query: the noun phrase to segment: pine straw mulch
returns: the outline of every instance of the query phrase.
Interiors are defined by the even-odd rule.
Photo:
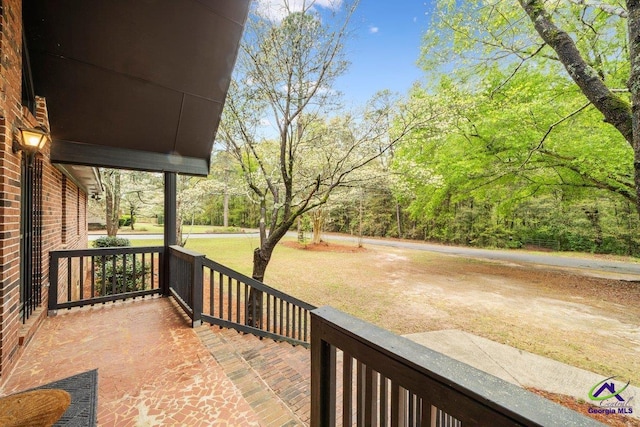
[[[302,243],[295,241],[286,241],[281,243],[284,246],[295,249],[307,250],[311,251],[320,252],[354,253],[367,252],[367,249],[363,247],[344,245],[322,241],[319,243]]]

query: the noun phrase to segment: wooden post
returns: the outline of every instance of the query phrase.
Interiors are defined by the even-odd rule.
[[[192,327],[195,328],[201,326],[202,322],[201,318],[203,309],[203,260],[205,256],[201,255],[192,257],[192,281],[191,285],[192,301],[192,309],[193,313],[192,318]]]
[[[334,427],[336,418],[336,349],[321,338],[322,334],[322,320],[311,312],[312,333],[311,338],[311,389],[312,393],[311,400],[311,427]]]
[[[48,302],[48,316],[55,316],[57,312],[58,284],[58,268],[59,260],[58,255],[50,254],[49,273],[49,279]]]
[[[175,172],[165,172],[164,177],[164,244],[165,250],[164,263],[164,273],[162,283],[162,293],[165,297],[169,295],[170,265],[170,257],[169,246],[177,244],[177,235],[176,231],[177,221],[177,177]]]

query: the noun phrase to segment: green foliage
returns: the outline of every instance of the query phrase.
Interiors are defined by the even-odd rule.
[[[150,265],[141,266],[141,260],[138,259],[134,270],[133,261],[134,254],[129,255],[120,255],[116,256],[116,265],[114,270],[113,263],[113,257],[109,257],[105,262],[105,274],[103,279],[102,274],[102,266],[97,267],[95,284],[97,295],[103,296],[114,294],[114,286],[113,282],[115,277],[115,294],[145,290],[145,277],[149,281]],[[124,266],[122,260],[126,260]]]
[[[425,38],[422,64],[434,83],[427,87],[414,87],[412,98],[440,108],[438,117],[397,150],[392,168],[401,179],[397,195],[426,238],[447,242],[502,247],[516,247],[541,244],[554,249],[631,254],[638,254],[633,231],[638,228],[638,219],[632,208],[622,215],[622,206],[633,207],[636,198],[633,177],[633,150],[617,130],[602,120],[602,114],[592,107],[555,58],[555,53],[541,43],[522,9],[505,0],[492,3],[439,1],[437,5],[432,33]],[[577,6],[568,2],[556,5],[553,11],[555,18],[574,38],[589,62],[612,87],[624,88],[628,73],[624,28],[616,18],[584,5]],[[622,93],[622,103],[629,97]]]
[[[121,215],[119,219],[119,227],[126,227],[131,226],[132,221],[132,217],[129,215]]]
[[[145,289],[145,278],[150,281],[150,265],[143,266],[139,255],[131,254],[124,254],[122,255],[112,255],[104,257],[97,257],[95,263],[95,270],[94,274],[96,294],[98,296],[103,296],[136,291]],[[97,248],[116,247],[126,247],[131,245],[128,239],[113,237],[101,237],[93,242],[93,246]]]
[[[103,236],[96,239],[92,244],[94,248],[117,247],[124,247],[131,246],[130,240],[125,238],[114,237],[108,236]]]

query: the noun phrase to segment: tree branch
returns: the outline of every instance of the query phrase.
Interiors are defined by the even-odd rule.
[[[556,52],[560,60],[571,77],[587,98],[605,117],[605,121],[613,125],[622,135],[629,144],[633,144],[632,117],[631,108],[628,103],[616,95],[607,87],[598,74],[583,58],[575,43],[567,33],[555,25],[551,16],[547,11],[543,0],[519,0],[520,5],[528,15],[540,37]]]
[[[578,114],[589,106],[592,102],[587,102],[587,103],[573,112],[552,124],[549,127],[538,144],[534,149],[530,150],[527,157],[523,163],[522,162],[521,168],[525,166],[530,160],[534,152],[541,150],[543,146],[546,139],[557,126],[574,116]]]
[[[578,5],[582,5],[588,7],[593,7],[602,10],[603,12],[623,18],[627,18],[628,14],[627,10],[619,6],[612,5],[604,3],[599,1],[587,0],[568,0],[572,3]]]

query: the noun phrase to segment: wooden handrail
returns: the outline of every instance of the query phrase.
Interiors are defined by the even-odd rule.
[[[446,418],[448,425],[501,426],[552,426],[573,427],[602,426],[598,422],[545,399],[526,390],[366,322],[329,307],[321,307],[311,312],[311,351],[312,374],[311,380],[312,394],[311,427],[334,426],[337,419],[349,417],[356,411],[359,420],[368,423],[383,425],[390,419],[392,425],[435,425],[435,418]],[[356,408],[352,406],[351,393],[355,394]],[[348,396],[341,402],[337,401],[339,395]],[[344,408],[342,412],[337,411],[340,402]],[[356,366],[356,380],[351,377]],[[338,352],[342,352],[342,358],[337,357]]]

